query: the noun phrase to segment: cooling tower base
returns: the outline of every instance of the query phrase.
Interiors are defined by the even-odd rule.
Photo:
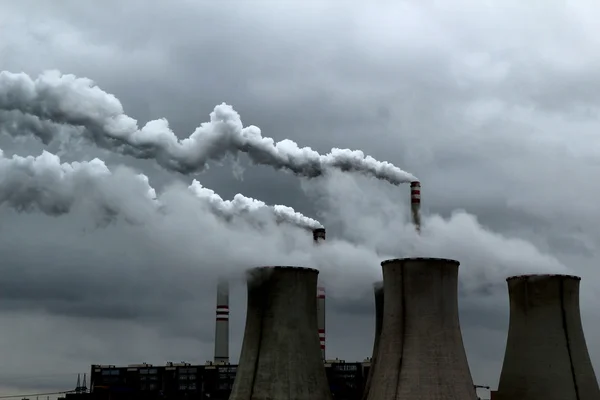
[[[526,275],[507,278],[510,301],[510,323],[504,360],[497,393],[494,398],[498,400],[593,400],[600,399],[600,392],[594,371],[589,356],[581,322],[579,304],[579,293],[580,277],[568,275]]]
[[[263,267],[249,271],[248,288],[248,307],[246,325],[237,376],[229,400],[330,400],[331,396],[320,349],[317,325],[317,283],[318,271],[314,269],[295,267]]]
[[[383,261],[384,293],[383,320],[376,361],[367,400],[477,400],[462,340],[458,315],[457,292],[459,262],[453,260],[426,258],[415,258]]]

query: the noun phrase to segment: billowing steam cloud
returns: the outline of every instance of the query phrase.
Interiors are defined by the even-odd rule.
[[[156,191],[150,184],[147,175],[133,173],[122,167],[111,172],[104,162],[96,158],[88,162],[61,163],[60,157],[45,151],[37,157],[22,157],[17,155],[7,158],[0,148],[0,204],[6,204],[19,211],[32,211],[36,209],[48,215],[56,216],[68,213],[83,198],[91,200],[99,213],[101,221],[106,222],[120,216],[131,222],[140,222],[140,207],[150,211],[159,211],[160,205]],[[319,222],[296,212],[290,207],[276,205],[271,207],[260,201],[237,194],[232,201],[225,201],[213,191],[202,186],[197,180],[188,187],[194,195],[208,205],[208,209],[213,213],[230,221],[235,218],[252,219],[254,222],[267,219],[274,219],[278,223],[286,223],[300,227],[310,229],[321,226]],[[123,185],[129,189],[118,197],[113,189],[115,185]],[[133,201],[123,201],[123,195],[131,196],[136,207],[126,206]]]
[[[311,218],[305,216],[297,212],[293,208],[282,205],[276,205],[269,207],[262,201],[247,197],[241,194],[236,194],[232,200],[225,200],[211,189],[206,188],[198,181],[194,179],[191,185],[189,186],[190,190],[200,198],[206,199],[214,208],[216,212],[228,219],[238,216],[261,212],[267,210],[267,212],[272,213],[275,218],[277,223],[288,223],[303,228],[313,229],[323,227],[319,222]]]
[[[303,187],[307,194],[317,202],[323,223],[331,229],[340,232],[346,240],[364,248],[375,249],[382,259],[389,256],[396,257],[431,257],[454,258],[461,262],[461,280],[463,289],[469,291],[487,290],[491,285],[504,294],[506,276],[524,273],[568,273],[569,269],[559,260],[550,254],[545,254],[533,244],[520,238],[504,236],[483,227],[474,215],[458,209],[448,217],[437,215],[424,215],[421,234],[415,232],[408,219],[408,204],[398,200],[394,192],[379,183],[334,172],[318,179],[303,181]],[[336,282],[327,270],[323,275],[335,285],[344,284]],[[334,263],[336,255],[325,250],[330,257],[328,261]],[[369,192],[371,196],[363,196],[363,192]]]
[[[387,162],[378,161],[360,151],[334,148],[327,155],[322,155],[308,147],[300,148],[291,140],[276,142],[271,138],[262,136],[260,129],[254,126],[243,127],[239,114],[229,105],[223,104],[216,106],[210,116],[210,122],[202,123],[187,139],[179,140],[170,128],[167,119],[152,120],[140,129],[136,120],[126,115],[122,105],[116,97],[103,91],[89,79],[61,73],[57,71],[48,71],[33,79],[26,74],[1,71],[0,79],[0,128],[12,135],[34,134],[46,144],[63,137],[65,131],[60,125],[85,128],[68,131],[87,138],[100,147],[139,158],[154,159],[166,169],[188,174],[206,169],[210,160],[217,161],[229,156],[235,157],[240,153],[246,153],[253,163],[290,171],[297,175],[305,177],[316,177],[331,169],[357,172],[385,180],[395,185],[416,180],[414,176]]]

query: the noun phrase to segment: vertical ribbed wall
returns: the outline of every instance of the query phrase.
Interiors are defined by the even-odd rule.
[[[463,344],[458,312],[458,262],[453,260],[423,258],[389,260],[383,262],[384,294],[383,320],[376,363],[374,369],[367,400],[473,400],[477,399]]]
[[[329,400],[331,396],[321,355],[317,330],[317,285],[318,271],[314,269],[294,267],[266,267],[249,270],[248,287],[248,306],[244,336],[240,360],[230,400]]]
[[[379,346],[380,337],[383,320],[384,295],[383,282],[378,282],[374,284],[375,310],[375,330],[373,350],[372,349],[371,366],[367,378],[362,398],[366,400],[370,389],[374,366],[377,361],[377,354]]]
[[[510,302],[510,320],[505,355],[498,388],[495,398],[499,400],[600,400],[600,391],[588,352],[581,321],[579,303],[579,292],[580,278],[575,276],[561,275],[526,275],[507,278]]]
[[[225,279],[219,279],[217,287],[216,319],[215,336],[214,363],[229,363],[229,282]]]

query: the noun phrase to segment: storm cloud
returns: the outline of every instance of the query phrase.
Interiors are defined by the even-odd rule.
[[[167,171],[152,160],[137,159],[86,143],[48,143],[10,132],[0,138],[0,146],[7,155],[38,156],[45,150],[60,156],[63,162],[102,160],[111,168],[126,168],[131,177],[142,172],[174,211],[170,218],[153,214],[140,225],[118,218],[103,228],[96,225],[94,203],[89,201],[58,217],[38,212],[19,213],[9,204],[0,209],[0,246],[3,255],[0,306],[1,341],[8,362],[0,374],[1,393],[70,388],[75,384],[75,372],[87,372],[91,363],[125,364],[134,362],[203,361],[212,357],[215,279],[222,267],[233,272],[269,260],[316,265],[328,287],[328,352],[330,356],[359,361],[371,353],[373,325],[371,282],[378,279],[380,259],[414,254],[454,256],[461,261],[461,325],[475,383],[496,386],[503,355],[509,313],[504,277],[523,272],[568,272],[582,276],[582,310],[588,345],[597,371],[600,367],[600,348],[597,304],[600,197],[598,139],[598,81],[597,4],[585,1],[574,4],[454,1],[442,4],[401,2],[274,2],[213,4],[181,1],[86,3],[66,0],[59,5],[29,0],[0,4],[0,70],[37,76],[50,69],[90,79],[119,99],[126,113],[142,123],[164,117],[179,140],[189,136],[223,102],[232,105],[247,126],[254,125],[276,141],[288,139],[326,155],[333,148],[359,149],[378,160],[386,160],[417,176],[422,183],[423,235],[417,238],[408,221],[408,189],[354,174],[328,173],[314,179],[299,178],[239,159],[245,170],[243,180],[231,173],[231,165],[216,165],[193,177]],[[254,225],[236,221],[234,229],[206,212],[187,188],[195,178],[227,200],[239,193],[266,203],[286,205],[326,225],[330,246],[313,254],[310,235],[293,227],[257,230]],[[238,357],[244,318],[244,286],[232,285],[232,357]],[[49,122],[23,118],[20,130],[49,132]],[[114,200],[127,201],[129,187],[116,185]],[[78,127],[61,126],[63,136],[81,133]]]

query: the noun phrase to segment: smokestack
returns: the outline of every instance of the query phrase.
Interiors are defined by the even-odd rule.
[[[312,230],[313,234],[313,239],[316,243],[326,240],[326,232],[325,228],[317,228]]]
[[[289,399],[300,400],[332,400],[326,376],[324,364],[321,359],[317,332],[316,300],[318,271],[310,268],[292,267],[263,267],[250,270],[248,274],[248,303],[245,331],[237,374],[229,400]]]
[[[317,287],[317,323],[318,333],[322,358],[324,361],[326,358],[326,300],[325,287]]]
[[[326,358],[326,313],[325,309],[326,305],[326,293],[324,287],[319,286],[317,289],[317,327],[320,343],[322,358],[324,361]],[[323,228],[317,228],[313,230],[313,239],[316,245],[320,242],[326,240],[326,230]]]
[[[419,181],[414,181],[410,183],[411,187],[411,206],[412,220],[416,230],[420,233],[421,225],[420,209],[421,205],[421,185]]]
[[[375,365],[367,400],[406,399],[431,400],[478,400],[468,365],[459,323],[457,294],[459,262],[454,260],[429,258],[410,258],[383,261],[384,302],[382,327]]]
[[[580,315],[579,298],[580,277],[565,275],[524,275],[507,278],[510,304],[510,321],[504,360],[497,392],[494,397],[499,400],[513,399],[532,400],[585,400],[600,399],[600,391],[588,352]]]
[[[383,318],[384,297],[383,282],[376,282],[374,285],[375,309],[375,314],[376,318],[375,325],[375,330],[374,343],[371,360],[371,364],[367,378],[362,398],[364,400],[367,398],[370,388],[375,364],[376,364]]]
[[[215,344],[214,363],[229,363],[229,283],[226,279],[220,278],[217,285],[216,321],[215,336]]]

